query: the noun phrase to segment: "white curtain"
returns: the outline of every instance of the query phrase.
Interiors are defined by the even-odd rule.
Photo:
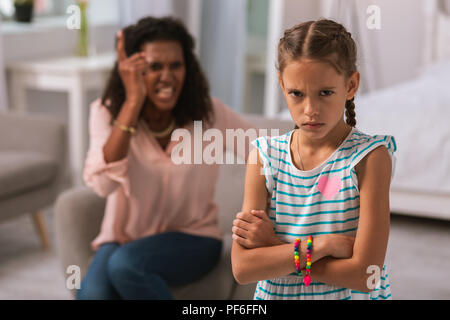
[[[242,0],[209,0],[203,1],[201,35],[201,44],[200,53],[201,63],[209,80],[212,95],[220,99],[226,104],[236,110],[241,110],[243,93],[246,49],[246,35],[247,31],[246,24],[247,2]]]
[[[3,55],[3,41],[2,36],[0,31],[0,111],[4,112],[9,110],[8,105],[8,99],[6,85],[6,80]],[[0,18],[0,29],[1,31],[2,26],[1,15]]]
[[[212,94],[234,109],[241,110],[244,80],[246,28],[246,1],[239,0],[130,0],[119,0],[120,22],[121,27],[137,22],[140,18],[151,15],[156,17],[171,15],[178,17],[184,22],[196,40],[200,60],[210,84]]]
[[[123,27],[136,23],[140,19],[147,16],[163,17],[164,16],[173,16],[180,19],[184,24],[196,41],[197,45],[200,41],[201,15],[202,0],[118,0],[119,6],[119,12],[120,26]],[[198,53],[198,46],[196,49],[196,53]]]
[[[440,0],[441,6],[441,10],[444,12],[448,15],[450,15],[450,0]]]
[[[360,94],[373,91],[382,86],[381,68],[379,68],[380,64],[381,44],[380,40],[377,36],[377,32],[368,29],[366,25],[367,16],[366,11],[373,1],[369,0],[322,0],[322,13],[324,17],[334,20],[344,25],[351,34],[357,45],[358,49],[358,68],[361,75],[361,81],[359,90]]]
[[[121,27],[136,23],[140,18],[151,15],[157,17],[165,16],[174,14],[174,4],[173,0],[119,0],[120,20]]]

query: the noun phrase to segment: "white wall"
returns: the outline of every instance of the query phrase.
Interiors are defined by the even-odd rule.
[[[359,5],[356,15],[363,26],[369,16],[366,12],[368,5],[378,5],[381,10],[381,30],[370,30],[366,28],[364,36],[368,36],[375,42],[380,45],[379,58],[376,69],[381,70],[379,82],[374,86],[378,89],[411,79],[419,73],[423,58],[424,20],[423,0],[341,0],[346,11],[351,10],[356,1]],[[322,16],[320,1],[308,0],[304,1],[286,0],[285,17],[285,26],[289,27],[297,23],[311,19],[317,19]],[[349,28],[350,32],[357,33],[352,24],[347,21],[339,21]]]
[[[423,0],[398,0],[394,1],[384,0],[371,0],[370,2],[377,5],[381,8],[382,26],[381,30],[377,31],[377,41],[380,45],[380,67],[381,65],[380,82],[376,86],[378,89],[408,80],[418,75],[423,62],[423,52],[425,24],[424,19]]]
[[[245,59],[246,49],[246,2],[241,0],[204,0],[202,10],[202,23],[200,51],[200,62],[205,72],[210,84],[211,94],[219,99],[232,108],[241,111],[243,96]]]
[[[356,0],[360,3],[375,4],[380,6],[382,17],[382,29],[378,31],[371,31],[374,42],[381,43],[380,53],[375,56],[379,62],[373,64],[372,73],[377,73],[375,88],[380,89],[401,82],[406,81],[419,73],[422,62],[424,41],[422,0]],[[76,33],[67,29],[49,27],[39,30],[33,30],[28,33],[16,32],[6,32],[3,39],[4,49],[3,55],[6,63],[18,59],[29,59],[70,54],[75,51]],[[118,27],[119,13],[115,4],[119,0],[96,0],[91,3],[90,13],[97,21],[109,22],[92,28],[91,36],[98,52],[113,49],[113,34]],[[322,16],[322,4],[330,0],[319,1],[315,0],[271,0],[277,3],[284,3],[280,26],[276,31],[272,43],[268,44],[268,49],[275,53],[277,43],[284,29],[304,21],[318,18]],[[65,98],[57,98],[58,94],[44,93],[38,95],[43,97],[30,99],[32,103],[32,109],[46,108],[49,95],[53,95],[59,105],[66,105]],[[275,93],[279,95],[275,74],[276,55],[274,54],[273,59],[267,61],[266,75],[270,74],[273,78],[267,80],[272,82],[276,88]],[[176,2],[176,10],[180,15],[188,13],[185,3]],[[367,56],[362,55],[361,63],[371,63]],[[275,100],[278,106],[284,102],[278,95]],[[363,20],[367,14],[363,11],[358,13]],[[355,0],[347,0],[342,2],[348,6]],[[333,3],[341,0],[331,0]],[[108,6],[102,6],[108,1]],[[365,88],[361,88],[361,94]],[[211,50],[215,48],[207,48]]]
[[[279,40],[283,35],[284,30],[302,22],[310,20],[317,20],[320,16],[320,1],[314,0],[271,0],[269,11],[269,25],[267,49],[266,74],[265,97],[265,104],[264,111],[267,116],[274,116],[279,110],[287,108],[279,86],[275,68],[277,61],[277,48]]]
[[[76,48],[77,31],[66,29],[66,16],[49,19],[35,19],[32,25],[2,24],[1,35],[3,46],[2,52],[5,65],[13,61],[22,60],[43,59],[52,57],[74,55]],[[112,5],[112,0],[95,0],[95,5],[90,10],[92,23],[89,29],[91,44],[91,48],[99,52],[110,51],[114,49],[114,36],[119,27],[116,14],[112,8],[102,11],[99,1],[108,2]],[[32,114],[45,114],[59,119],[68,124],[68,97],[66,93],[56,92],[45,92],[33,90],[28,90],[26,100],[28,110]],[[87,97],[86,105],[101,95],[101,91],[90,91]],[[70,175],[66,164],[64,183],[68,183]],[[10,93],[10,74],[6,73],[7,88]]]
[[[8,111],[9,107],[8,102],[8,97],[6,81],[6,77],[4,72],[2,72],[4,69],[4,52],[3,48],[4,46],[2,37],[0,35],[0,112]],[[1,26],[2,20],[0,15],[0,17],[0,29],[1,31]]]
[[[304,0],[300,1],[296,0],[284,0],[285,2],[283,15],[283,30],[291,27],[299,23],[304,22],[310,20],[315,20],[319,18],[321,13],[320,10],[320,1],[314,0]]]
[[[58,17],[34,19],[33,23],[29,25],[23,24],[16,24],[12,22],[3,23],[1,29],[3,44],[3,54],[5,64],[20,60],[30,60],[71,55],[76,51],[77,30],[68,30],[66,24],[67,15]],[[117,0],[97,0],[92,2],[88,12],[91,23],[89,27],[90,46],[94,53],[114,50],[114,34],[119,28]],[[30,90],[27,97],[28,107],[31,113],[48,113],[65,120],[67,116],[67,95],[63,93],[34,91]],[[89,96],[89,100],[94,99],[100,92],[94,92]],[[9,89],[10,76],[7,72],[7,80]]]
[[[281,29],[274,31],[280,36],[268,44],[268,50],[276,50],[276,45],[284,30],[296,24],[309,20],[315,20],[322,17],[332,18],[345,25],[352,34],[361,34],[365,41],[357,42],[359,53],[362,76],[367,78],[371,85],[362,83],[359,94],[363,94],[370,89],[377,90],[409,80],[420,74],[423,64],[425,37],[425,17],[423,0],[398,0],[394,1],[386,0],[304,0],[300,1],[292,0],[272,0],[283,3]],[[381,30],[369,30],[365,27],[368,15],[366,11],[367,7],[373,4],[379,6],[381,10]],[[266,95],[266,114],[274,114],[274,110],[285,109],[284,99],[280,98],[280,91],[276,90],[273,94]],[[340,2],[343,7],[343,15],[346,19],[339,20],[333,16],[326,16],[324,9],[328,3],[335,5]],[[266,73],[273,71],[274,60],[268,60]],[[350,13],[353,9],[356,18],[352,18]],[[363,26],[363,30],[358,30],[358,25]]]

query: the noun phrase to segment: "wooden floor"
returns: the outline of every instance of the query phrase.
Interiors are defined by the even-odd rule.
[[[65,282],[62,269],[57,258],[54,241],[52,210],[45,210],[45,220],[50,236],[50,249],[43,251],[39,237],[35,230],[32,217],[27,215],[22,216],[17,219],[0,224],[0,299],[44,299],[61,300],[72,299],[65,287]]]
[[[450,299],[450,243],[450,222],[446,221],[429,220],[402,216],[393,215],[391,221],[391,230],[387,258],[390,262],[389,274],[393,299]],[[66,290],[63,272],[55,253],[52,210],[46,210],[45,217],[50,234],[51,249],[45,252],[41,249],[38,236],[34,230],[33,221],[29,216],[24,216],[12,221],[0,224],[0,299],[71,299],[70,293]]]

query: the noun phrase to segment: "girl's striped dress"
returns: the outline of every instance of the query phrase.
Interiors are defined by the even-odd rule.
[[[371,151],[380,146],[386,146],[392,159],[392,176],[395,169],[395,158],[394,154],[397,148],[394,137],[385,135],[366,135],[354,127],[341,145],[334,151],[330,157],[319,166],[309,171],[302,171],[296,168],[293,164],[290,151],[290,145],[294,130],[278,137],[260,137],[252,142],[258,149],[263,162],[267,189],[272,196],[269,216],[273,223],[275,232],[282,241],[293,243],[298,236],[302,241],[306,239],[308,235],[318,236],[328,234],[341,234],[355,237],[358,225],[360,202],[357,176],[354,167],[362,159]],[[386,261],[381,273],[381,279],[370,293],[359,292],[355,290],[312,281],[309,287],[304,286],[302,277],[292,274],[273,279],[258,281],[254,295],[254,299],[341,299],[345,300],[360,299],[391,299],[388,271]],[[373,271],[368,274],[368,278],[373,275]]]

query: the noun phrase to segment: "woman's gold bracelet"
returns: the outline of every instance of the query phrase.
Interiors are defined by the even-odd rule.
[[[133,127],[129,127],[121,124],[116,121],[114,121],[114,125],[118,127],[120,129],[125,132],[131,133],[132,135],[136,135],[136,129]]]

